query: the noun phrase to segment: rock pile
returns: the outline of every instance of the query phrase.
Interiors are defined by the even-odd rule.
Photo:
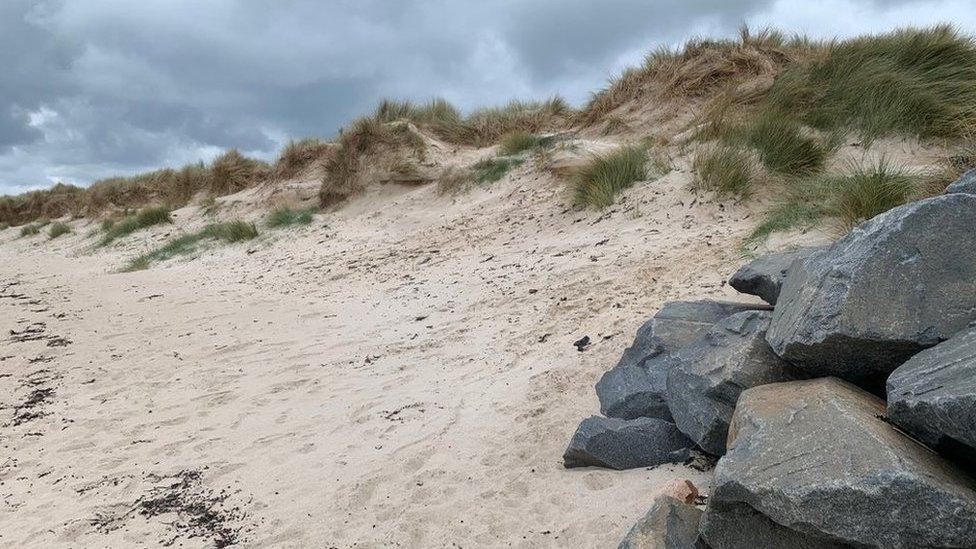
[[[639,330],[633,345],[597,385],[602,412],[610,418],[590,418],[582,423],[565,457],[565,465],[644,466],[689,456],[694,451],[720,456],[706,508],[661,495],[620,545],[627,548],[838,548],[858,547],[903,548],[929,547],[976,548],[976,302],[976,171],[969,172],[943,194],[899,207],[867,221],[829,247],[778,254],[753,261],[732,275],[731,286],[774,305],[772,312],[755,305],[706,302],[669,303]]]
[[[720,320],[736,313],[764,308],[756,305],[710,301],[680,301],[666,304],[661,310],[639,328],[633,344],[625,350],[617,365],[605,374],[595,386],[605,418],[591,417],[581,423],[564,455],[564,464],[568,467],[594,465],[620,469],[652,466],[689,459],[694,444],[681,434],[675,425],[666,399],[668,374],[677,362],[674,352],[694,340]],[[679,437],[657,435],[669,429]],[[619,441],[622,448],[616,450],[609,440]],[[674,446],[680,442],[684,444],[683,452]]]

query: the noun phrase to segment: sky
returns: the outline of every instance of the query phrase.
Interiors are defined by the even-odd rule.
[[[639,64],[646,52],[660,45],[677,46],[693,36],[732,37],[743,23],[755,28],[769,26],[820,38],[950,22],[965,32],[976,33],[976,0],[435,0],[0,0],[0,194],[12,194],[65,182],[85,186],[97,178],[210,159],[229,147],[270,160],[288,139],[310,136],[331,137],[342,124],[370,110],[383,96],[417,100],[443,96],[464,110],[520,99],[543,99],[558,93],[577,106],[627,66]]]

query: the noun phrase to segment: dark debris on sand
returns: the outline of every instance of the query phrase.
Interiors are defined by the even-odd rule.
[[[106,533],[120,528],[126,520],[137,515],[150,519],[158,518],[172,530],[172,537],[158,541],[163,546],[171,546],[182,540],[198,538],[211,540],[215,548],[222,548],[237,545],[246,541],[245,535],[250,529],[245,511],[241,507],[229,505],[228,498],[233,494],[226,490],[217,491],[204,487],[202,481],[202,472],[197,470],[185,470],[176,474],[164,476],[149,474],[146,478],[155,485],[144,495],[137,500],[127,513],[120,515],[98,515],[90,521],[97,531]]]

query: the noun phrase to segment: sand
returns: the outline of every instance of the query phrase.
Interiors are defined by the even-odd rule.
[[[723,282],[742,261],[737,245],[756,223],[757,206],[710,200],[691,191],[687,162],[677,161],[676,170],[661,179],[640,183],[607,212],[573,210],[564,184],[529,162],[499,183],[453,197],[438,196],[433,186],[377,188],[338,211],[320,214],[309,227],[265,231],[256,242],[218,247],[130,274],[113,272],[139,252],[200,221],[194,206],[176,212],[177,224],[133,235],[108,248],[93,251],[88,221],[73,221],[76,234],[48,242],[44,236],[20,239],[15,228],[0,233],[0,442],[0,547],[246,546],[259,547],[613,547],[647,508],[655,488],[678,476],[691,479],[707,495],[709,475],[681,465],[625,471],[562,468],[561,454],[580,419],[599,412],[593,385],[629,345],[638,326],[666,301],[681,298],[741,298]],[[266,210],[248,205],[263,190],[221,200],[255,218]],[[581,353],[572,344],[585,335],[594,343]],[[295,191],[315,195],[312,182]]]

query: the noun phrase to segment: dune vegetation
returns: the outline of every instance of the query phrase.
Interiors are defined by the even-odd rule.
[[[53,222],[49,227],[48,231],[48,235],[50,239],[54,239],[66,234],[69,234],[73,232],[70,226],[65,223],[61,222]]]
[[[266,225],[270,228],[274,228],[310,224],[314,216],[314,211],[310,209],[295,209],[289,206],[279,206],[271,211],[266,221]]]
[[[198,231],[179,236],[169,241],[165,244],[130,260],[122,270],[128,272],[146,269],[154,262],[162,261],[176,256],[187,255],[194,252],[203,241],[210,240],[221,241],[227,243],[235,243],[254,239],[260,235],[254,224],[241,220],[234,220],[228,222],[211,224]]]
[[[821,41],[770,30],[743,30],[736,39],[694,39],[679,47],[653,50],[640,66],[626,70],[578,110],[559,97],[537,102],[517,101],[464,113],[443,98],[422,102],[383,100],[372,113],[345,126],[334,139],[308,138],[289,142],[271,165],[230,150],[210,162],[102,180],[85,189],[66,185],[0,199],[0,223],[14,226],[67,215],[102,216],[153,204],[170,209],[234,193],[260,184],[299,177],[320,181],[318,207],[335,207],[376,181],[435,182],[441,193],[455,193],[474,184],[496,181],[525,160],[526,152],[544,153],[553,132],[567,132],[632,144],[593,160],[566,179],[578,205],[607,208],[622,190],[645,177],[655,154],[644,137],[688,160],[698,190],[741,200],[760,194],[771,203],[767,218],[760,221],[753,238],[834,217],[845,228],[870,214],[937,191],[976,161],[967,131],[976,124],[976,46],[972,38],[946,25],[923,29],[909,28],[871,36]],[[917,140],[946,150],[945,160],[928,174],[906,175],[892,160],[856,168],[834,159],[846,148],[865,150],[887,137]],[[498,144],[497,155],[470,166],[441,166],[434,176],[419,172],[433,143],[454,147],[482,148]],[[646,112],[662,114],[690,109],[693,117],[664,130],[640,117]],[[145,226],[138,219],[124,218],[106,231],[104,243]],[[276,211],[268,220],[269,227],[294,224],[299,217]]]
[[[161,224],[172,222],[169,208],[162,206],[144,208],[134,215],[130,215],[118,220],[111,218],[103,219],[102,228],[105,234],[98,245],[105,246],[117,239],[142,229]]]
[[[609,206],[613,203],[617,194],[637,182],[644,179],[647,174],[648,150],[639,144],[622,147],[611,153],[593,158],[578,171],[573,179],[572,186],[576,203],[581,205],[602,208]]]

